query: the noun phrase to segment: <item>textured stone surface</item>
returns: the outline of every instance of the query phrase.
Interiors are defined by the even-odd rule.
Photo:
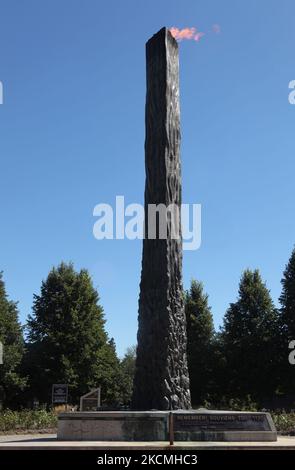
[[[146,46],[147,79],[145,160],[146,174],[145,197],[145,238],[143,242],[142,270],[140,289],[137,361],[132,405],[133,409],[143,410],[154,409],[165,410],[171,407],[185,409],[190,407],[189,381],[186,354],[186,332],[184,306],[182,295],[182,253],[181,224],[178,228],[179,239],[171,239],[171,223],[168,222],[168,239],[157,239],[147,239],[148,229],[148,204],[164,204],[168,206],[172,203],[180,207],[181,201],[180,134],[179,77],[178,45],[167,29],[163,28],[149,40]]]

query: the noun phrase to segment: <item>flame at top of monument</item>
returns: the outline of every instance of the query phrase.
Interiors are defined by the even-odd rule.
[[[197,28],[193,27],[188,27],[181,29],[180,29],[176,27],[171,27],[169,30],[172,35],[176,40],[181,41],[184,39],[189,40],[194,40],[198,42],[205,34],[204,32],[197,31]]]
[[[205,32],[200,31],[195,27],[186,27],[182,29],[174,26],[170,28],[169,29],[169,30],[172,36],[179,42],[183,40],[193,40],[197,42],[199,42],[202,37],[205,36]],[[219,24],[215,23],[214,25],[213,23],[211,30],[207,32],[212,32],[216,34],[218,34],[221,32],[221,28]]]

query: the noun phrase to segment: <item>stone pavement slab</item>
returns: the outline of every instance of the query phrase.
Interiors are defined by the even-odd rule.
[[[107,450],[164,450],[171,449],[168,442],[118,442],[112,441],[108,442],[90,441],[58,441],[55,434],[43,434],[19,435],[4,435],[0,436],[0,451],[5,450],[96,450],[100,451]],[[176,442],[173,448],[176,450],[262,450],[295,450],[295,437],[285,436],[279,436],[277,442]]]

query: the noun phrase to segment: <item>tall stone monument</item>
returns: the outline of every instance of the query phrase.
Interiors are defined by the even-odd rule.
[[[168,236],[161,239],[161,228],[158,223],[155,238],[148,238],[149,229],[152,234],[155,228],[148,217],[150,205],[174,206],[179,209],[181,203],[180,142],[179,86],[178,67],[178,45],[167,29],[163,28],[149,40],[146,46],[147,71],[146,124],[145,159],[146,167],[145,206],[145,237],[143,245],[142,272],[140,290],[138,344],[133,400],[133,410],[101,411],[82,411],[70,413],[60,413],[58,417],[58,440],[131,441],[256,441],[275,441],[277,437],[272,418],[268,413],[206,410],[190,410],[189,381],[186,354],[186,333],[184,307],[182,295],[182,256],[181,225],[173,226],[172,219],[168,218]]]
[[[190,397],[186,350],[186,331],[182,284],[182,250],[181,223],[176,227],[178,237],[172,237],[171,219],[167,218],[167,239],[160,238],[159,222],[156,228],[155,239],[148,239],[149,233],[153,231],[149,217],[149,206],[162,204],[167,207],[173,203],[180,211],[181,197],[180,129],[179,82],[179,69],[178,44],[167,28],[163,28],[146,43],[146,64],[147,86],[145,118],[146,133],[145,152],[146,181],[145,188],[145,238],[143,242],[142,269],[140,289],[138,343],[134,391],[132,405],[133,409],[142,410],[156,409],[161,410],[190,408]]]

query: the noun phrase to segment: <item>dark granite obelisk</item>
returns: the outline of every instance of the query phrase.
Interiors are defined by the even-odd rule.
[[[171,221],[168,216],[168,234],[167,239],[160,238],[159,233],[155,239],[147,239],[149,230],[148,209],[150,204],[163,204],[167,207],[172,203],[180,209],[181,199],[180,136],[179,78],[178,45],[167,28],[163,28],[146,43],[147,87],[145,120],[146,130],[145,153],[146,183],[145,188],[145,238],[143,242],[142,268],[140,290],[137,358],[132,405],[132,409],[143,410],[156,409],[161,410],[190,408],[190,397],[186,350],[186,330],[182,286],[182,251],[181,224],[177,227],[179,238],[171,236]]]

